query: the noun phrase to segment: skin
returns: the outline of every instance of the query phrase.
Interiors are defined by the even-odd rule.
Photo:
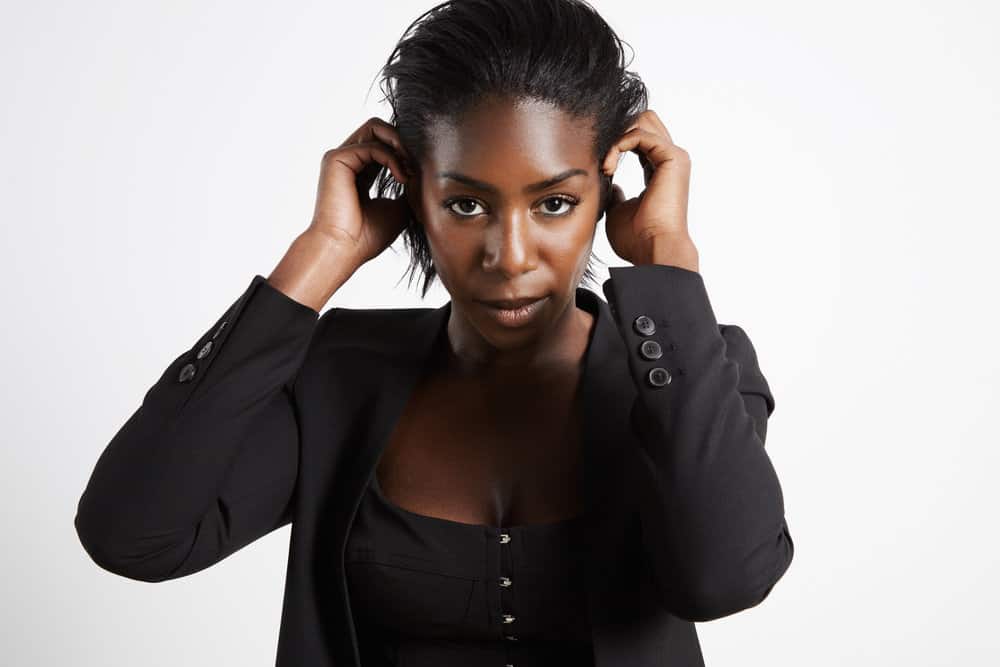
[[[576,364],[584,352],[593,317],[575,304],[575,291],[586,269],[600,208],[600,169],[591,152],[588,125],[536,100],[514,104],[493,101],[465,114],[459,122],[439,121],[429,128],[430,148],[407,194],[413,210],[425,231],[439,279],[453,300],[448,332],[452,353],[450,362],[459,373],[486,378],[507,379]],[[539,315],[527,327],[509,328],[496,323],[478,299],[497,299],[523,296],[547,296]],[[526,192],[525,187],[571,170],[579,172],[545,188]],[[461,175],[483,182],[483,187],[460,180]]]

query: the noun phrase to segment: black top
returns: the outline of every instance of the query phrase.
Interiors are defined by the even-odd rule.
[[[566,664],[585,667],[593,664],[582,549],[583,527],[580,516],[553,523],[498,527],[460,522],[414,513],[396,505],[382,493],[374,472],[350,532],[345,556],[350,598],[358,629],[363,667],[420,666],[514,665],[520,667]]]

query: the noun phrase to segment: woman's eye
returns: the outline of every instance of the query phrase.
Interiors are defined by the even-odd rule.
[[[458,211],[453,208],[456,204],[463,204],[467,206],[471,205],[472,207],[479,206],[478,202],[470,199],[456,199],[446,204],[447,208],[461,217],[471,217],[482,212],[483,211],[468,210]]]
[[[552,203],[558,204],[557,205],[557,211],[547,210],[545,211],[547,215],[561,216],[566,215],[576,206],[576,202],[565,197],[559,196],[546,199],[543,203],[543,209],[548,205]],[[560,204],[566,204],[568,208],[560,212],[558,208]]]
[[[542,204],[543,214],[552,217],[559,217],[568,214],[578,203],[570,198],[563,196],[555,196],[544,200]],[[481,210],[476,211],[476,207],[481,206],[477,201],[465,198],[451,200],[445,204],[446,208],[460,217],[473,217],[485,212]],[[564,209],[560,207],[564,205],[568,207]],[[457,205],[461,210],[455,209]]]

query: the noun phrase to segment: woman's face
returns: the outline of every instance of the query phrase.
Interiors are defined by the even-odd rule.
[[[451,295],[453,313],[496,349],[510,349],[523,346],[562,325],[575,314],[575,291],[587,266],[600,209],[600,170],[592,151],[592,130],[587,122],[578,120],[547,104],[529,101],[520,103],[504,102],[489,103],[466,114],[458,123],[441,121],[430,126],[427,154],[419,166],[419,185],[408,192],[411,206],[423,226],[439,279]],[[520,299],[526,297],[545,297],[534,315],[527,322],[503,322],[482,300]]]

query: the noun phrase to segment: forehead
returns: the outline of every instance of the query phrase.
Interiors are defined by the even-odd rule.
[[[509,184],[513,187],[558,173],[572,167],[588,168],[595,159],[592,153],[592,129],[588,119],[575,118],[548,103],[532,100],[516,102],[485,102],[455,120],[437,120],[430,125],[427,159],[434,173],[449,170],[456,171],[501,185]]]

